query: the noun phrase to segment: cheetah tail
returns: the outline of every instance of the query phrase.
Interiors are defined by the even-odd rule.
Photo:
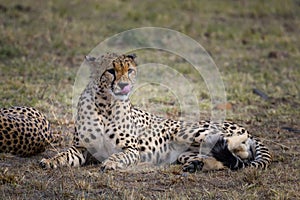
[[[249,165],[252,167],[256,168],[260,168],[265,169],[270,165],[272,160],[271,155],[267,147],[260,142],[257,138],[252,138],[255,144],[255,159],[252,161],[251,161]]]

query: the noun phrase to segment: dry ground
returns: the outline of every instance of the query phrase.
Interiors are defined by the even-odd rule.
[[[20,158],[5,154],[0,154],[0,199],[243,199],[300,199],[300,175],[299,147],[300,124],[299,120],[300,96],[300,43],[299,38],[300,28],[300,1],[242,1],[167,1],[163,3],[159,1],[90,1],[40,1],[28,0],[24,1],[0,0],[0,106],[22,105],[33,106],[44,112],[52,124],[53,130],[61,132],[64,139],[61,143],[41,154],[30,158]],[[72,113],[72,89],[78,69],[84,56],[101,41],[121,31],[144,26],[152,26],[165,27],[185,33],[203,45],[211,54],[219,69],[226,88],[228,103],[227,118],[244,125],[255,135],[261,138],[270,148],[275,160],[267,171],[257,171],[249,169],[232,172],[227,170],[214,172],[189,174],[182,173],[179,166],[169,166],[152,169],[147,168],[136,171],[99,173],[99,166],[89,166],[73,169],[43,170],[38,167],[38,163],[41,158],[55,154],[55,149],[61,151],[70,145],[73,128]],[[204,115],[209,111],[209,95],[204,88],[199,94],[200,106]],[[162,104],[172,105],[167,98],[153,98],[148,104],[135,99],[135,103],[148,107]],[[171,107],[157,113],[177,118],[178,109]],[[252,92],[254,88],[268,95],[268,100]],[[187,76],[193,77],[192,71],[183,71]],[[151,57],[142,52],[140,56],[151,60]],[[175,67],[180,70],[180,65]]]

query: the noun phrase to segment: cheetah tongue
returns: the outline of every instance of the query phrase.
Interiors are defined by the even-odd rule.
[[[129,93],[131,89],[131,87],[132,86],[128,85],[124,87],[120,93],[124,95]]]

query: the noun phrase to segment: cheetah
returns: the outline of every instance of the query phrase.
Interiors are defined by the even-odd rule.
[[[51,158],[40,160],[40,166],[47,169],[65,166],[82,166],[94,158],[101,162],[100,170],[104,171],[109,170],[120,170],[146,163],[154,165],[177,163],[182,164],[182,171],[193,172],[203,170],[215,170],[227,168],[234,170],[247,167],[266,168],[270,165],[271,157],[267,148],[257,139],[250,135],[246,129],[232,122],[220,123],[209,121],[188,122],[162,118],[134,107],[130,102],[129,97],[136,79],[137,71],[137,65],[135,61],[135,55],[120,55],[113,53],[108,53],[98,57],[86,56],[85,61],[93,70],[91,80],[79,98],[75,127],[73,146],[66,151],[59,153]]]
[[[34,108],[30,107],[16,107],[4,108],[0,108],[0,153],[10,153],[17,156],[26,157],[34,155],[44,151],[47,146],[51,143],[59,141],[59,135],[54,133],[50,129],[50,123],[43,114]]]

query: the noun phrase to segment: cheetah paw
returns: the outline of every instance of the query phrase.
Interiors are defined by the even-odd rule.
[[[192,161],[187,163],[183,166],[183,170],[184,172],[195,173],[197,171],[201,171],[204,165],[203,161],[195,160]]]
[[[124,169],[125,168],[123,163],[121,162],[119,162],[111,160],[107,160],[103,162],[100,169],[101,169],[102,173],[103,172],[110,170]]]
[[[46,169],[56,169],[57,167],[57,165],[53,164],[52,160],[51,159],[47,159],[43,158],[40,162],[39,165],[41,168]]]

